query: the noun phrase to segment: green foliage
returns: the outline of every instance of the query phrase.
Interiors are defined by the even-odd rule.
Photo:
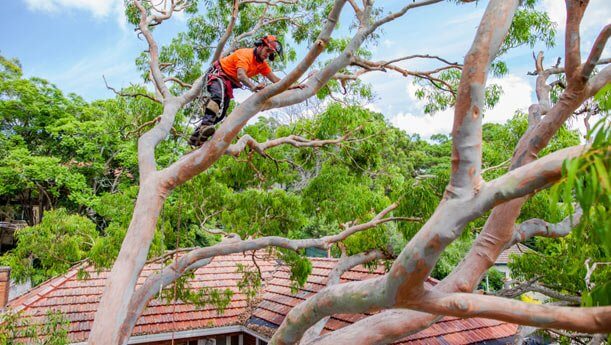
[[[473,240],[470,238],[460,238],[451,244],[447,248],[442,254],[438,262],[431,273],[431,277],[441,280],[451,273],[454,268],[462,259],[471,246]]]
[[[301,228],[305,220],[300,207],[300,200],[296,195],[278,189],[274,189],[270,191],[262,191],[254,189],[250,189],[242,192],[233,194],[229,200],[226,207],[227,211],[223,212],[222,217],[223,222],[231,232],[237,233],[243,238],[250,235],[255,237],[270,235],[287,236],[292,232]]]
[[[259,271],[254,268],[250,268],[242,264],[237,264],[237,273],[242,275],[240,280],[237,285],[239,290],[245,295],[249,303],[255,298],[260,289],[262,285],[261,275]]]
[[[607,84],[600,90],[597,93],[594,97],[600,108],[602,112],[608,112],[611,108],[611,85]]]
[[[508,33],[498,54],[500,56],[512,49],[523,45],[527,45],[532,48],[539,42],[543,43],[549,48],[555,45],[556,28],[557,24],[551,21],[547,13],[538,11],[531,7],[525,7],[517,10],[514,16]]]
[[[19,281],[23,281],[30,277],[34,286],[45,280],[64,273],[75,263],[88,257],[89,251],[98,237],[94,222],[84,217],[70,214],[64,209],[57,209],[46,213],[41,223],[32,227],[27,227],[18,231],[16,235],[18,242],[18,247],[1,257],[2,263],[12,267],[12,277]]]
[[[452,69],[443,71],[436,78],[443,82],[434,81],[424,78],[414,78],[414,84],[418,86],[415,93],[416,98],[425,102],[424,111],[427,114],[432,114],[449,108],[455,105],[456,95],[462,74],[461,70]],[[491,109],[497,104],[503,91],[499,85],[495,84],[488,84],[485,89],[485,94],[484,105],[486,109]],[[506,64],[499,62],[492,65],[492,72],[497,75],[502,75],[507,73]]]
[[[611,305],[611,282],[610,280],[602,282],[596,286],[590,291],[585,293],[582,297],[582,305],[587,307],[600,306],[606,306]]]
[[[173,284],[163,289],[158,297],[164,299],[167,303],[179,301],[195,305],[198,308],[203,308],[206,306],[212,306],[217,310],[219,314],[223,314],[225,310],[231,302],[234,293],[231,289],[227,288],[223,290],[204,286],[205,287],[197,287],[197,288],[190,286],[190,281],[193,277],[193,273],[189,274],[186,274],[177,279]]]
[[[594,238],[598,241],[608,257],[611,256],[611,179],[609,173],[611,169],[611,124],[609,116],[605,116],[592,129],[590,150],[585,154],[577,158],[565,162],[563,166],[563,173],[564,181],[555,187],[552,202],[557,201],[560,197],[571,213],[573,209],[572,203],[573,193],[583,212],[578,230],[591,229]],[[583,235],[580,230],[577,235]]]
[[[278,251],[280,259],[290,268],[290,272],[291,288],[292,293],[296,293],[299,288],[303,287],[306,282],[308,277],[312,270],[312,263],[305,257],[301,254],[290,250],[279,249]]]
[[[608,262],[610,245],[609,216],[609,152],[610,134],[608,117],[604,117],[593,129],[592,145],[589,151],[580,157],[564,162],[563,180],[548,192],[537,194],[523,209],[523,219],[543,214],[545,219],[555,223],[573,212],[575,200],[579,205],[583,213],[578,226],[568,236],[558,239],[536,238],[529,243],[536,252],[528,253],[514,259],[510,266],[515,277],[527,280],[538,276],[541,283],[558,290],[582,296],[584,303],[604,303],[598,299],[606,289],[605,284],[611,277],[611,269],[605,265],[599,267],[591,274],[590,281],[595,288],[590,292],[585,284],[586,268],[584,264],[588,259],[592,262]],[[557,138],[574,143],[576,142],[567,132],[559,131]],[[550,146],[558,147],[557,143],[552,142]]]
[[[497,291],[503,288],[505,280],[506,279],[505,274],[494,268],[490,268],[486,274],[486,276],[479,286],[479,289],[487,291]]]
[[[69,321],[61,311],[49,310],[43,319],[35,322],[33,319],[37,319],[19,312],[14,312],[9,309],[0,315],[0,344],[5,345],[22,344],[24,338],[29,339],[28,344],[39,345],[66,345],[70,343],[68,336],[69,325]]]

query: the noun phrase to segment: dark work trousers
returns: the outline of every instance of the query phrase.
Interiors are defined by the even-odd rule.
[[[206,109],[199,126],[207,126],[216,124],[223,120],[226,116],[230,101],[230,98],[228,94],[226,89],[230,83],[227,82],[221,77],[215,78],[208,83],[207,88],[212,100],[213,100],[218,104],[221,109],[218,115],[214,113],[209,109]]]

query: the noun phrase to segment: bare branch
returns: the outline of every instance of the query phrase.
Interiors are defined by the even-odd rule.
[[[343,256],[329,274],[328,279],[327,286],[338,285],[342,274],[356,266],[361,265],[375,260],[391,258],[388,253],[378,249],[350,256]],[[319,336],[330,317],[327,317],[322,319],[304,333],[301,344],[306,344]]]
[[[361,21],[361,17],[363,12],[356,2],[354,1],[356,0],[348,0],[348,2],[354,10],[355,14],[359,20],[360,21]]]
[[[438,293],[426,293],[421,299],[405,305],[408,307],[427,312],[442,315],[448,315],[460,317],[485,317],[515,323],[543,328],[558,328],[575,331],[593,333],[611,332],[611,306],[605,307],[561,307],[545,305],[535,305],[515,300],[492,296],[467,293],[452,293],[448,294]]]
[[[363,42],[382,22],[379,22],[375,27],[371,24],[360,28],[342,53],[334,59],[322,69],[309,78],[304,89],[298,90],[288,90],[276,95],[268,100],[267,104],[261,110],[265,110],[287,106],[299,103],[311,97],[332,78],[337,73],[351,62],[358,48]],[[371,15],[371,6],[365,6],[363,9],[363,16],[367,18]],[[407,5],[411,8],[419,7],[428,2]],[[393,16],[387,18],[384,23],[398,18]],[[300,69],[299,76],[305,74],[305,69]],[[291,84],[300,77],[290,80]],[[434,1],[430,3],[435,3],[440,1]]]
[[[240,0],[239,3],[242,4],[252,3],[261,4],[265,4],[271,6],[276,6],[280,4],[296,4],[298,0]]]
[[[589,78],[595,66],[599,63],[600,57],[606,45],[608,39],[611,34],[611,24],[607,24],[602,30],[596,39],[593,46],[588,58],[582,67],[581,72],[583,78]]]
[[[140,125],[135,129],[126,133],[126,137],[128,137],[134,134],[140,135],[142,130],[147,127],[153,125],[157,123],[161,120],[161,116],[158,116],[152,120],[145,122]]]
[[[362,125],[347,133],[343,136],[337,139],[317,140],[311,140],[295,135],[270,140],[263,143],[259,143],[247,134],[240,138],[237,143],[232,145],[227,149],[226,154],[237,156],[244,150],[246,146],[250,147],[251,149],[264,156],[266,156],[265,151],[271,148],[284,144],[291,145],[295,147],[322,147],[328,145],[335,145],[345,141],[355,132],[361,129]]]
[[[184,88],[189,88],[193,87],[193,85],[186,83],[179,79],[175,77],[168,77],[164,79],[164,82],[171,81],[179,85]]]
[[[145,38],[149,46],[149,53],[150,59],[149,63],[152,77],[156,87],[160,92],[164,99],[172,96],[169,90],[163,81],[163,76],[160,69],[159,62],[159,51],[158,46],[152,35],[151,31],[149,30],[149,26],[154,19],[159,24],[161,21],[170,17],[173,10],[173,5],[168,13],[168,14],[160,16],[153,16],[153,18],[148,18],[146,9],[139,0],[133,0],[135,6],[139,9],[141,16],[140,22],[138,24],[140,31]]]
[[[272,97],[286,90],[300,78],[314,62],[319,55],[323,52],[331,37],[331,34],[337,23],[340,14],[346,0],[336,0],[332,9],[327,18],[327,20],[313,46],[299,64],[280,81],[266,88],[261,91],[264,97]]]
[[[589,1],[575,0],[565,0],[567,16],[566,18],[565,41],[565,64],[567,79],[573,79],[576,77],[580,78],[581,76],[578,70],[581,64],[580,41],[580,24]],[[579,82],[576,78],[573,82]]]
[[[223,36],[219,40],[219,42],[212,57],[212,61],[216,61],[220,58],[226,43],[233,31],[233,29],[237,20],[239,8],[239,0],[233,0],[233,7],[232,12],[231,19],[227,27]]]
[[[572,229],[578,225],[583,211],[578,207],[572,216],[567,217],[561,222],[553,224],[540,219],[531,219],[515,226],[515,229],[512,241],[505,246],[507,248],[512,246],[517,243],[523,242],[533,237],[538,236],[556,238],[568,235]]]
[[[518,297],[525,293],[530,292],[535,292],[540,293],[547,296],[555,299],[569,302],[574,305],[580,305],[581,301],[581,297],[563,294],[559,292],[536,283],[536,278],[531,280],[527,281],[510,288],[505,288],[494,294],[497,296],[509,298],[513,298]]]
[[[584,147],[578,146],[553,153],[490,182],[483,186],[479,194],[468,200],[449,200],[442,202],[427,222],[408,243],[387,274],[379,278],[327,287],[291,310],[274,336],[273,341],[284,344],[297,342],[306,330],[321,319],[331,314],[344,313],[360,313],[395,307],[411,307],[411,303],[420,300],[424,291],[424,281],[429,275],[440,254],[447,245],[457,238],[468,222],[482,214],[499,203],[526,195],[560,178],[563,160],[580,155]],[[461,219],[451,217],[461,211]],[[355,304],[355,297],[359,302]]]
[[[585,97],[592,97],[601,89],[606,85],[611,82],[611,66],[608,66],[594,76],[590,78],[590,79],[586,85],[585,90]]]
[[[457,62],[450,62],[449,60],[442,58],[438,56],[427,54],[414,54],[416,55],[411,55],[403,57],[393,59],[386,62],[388,64],[392,64],[398,62],[417,58],[434,59],[444,63],[450,66],[454,66],[462,68],[462,65]]]
[[[119,91],[112,87],[108,84],[106,78],[105,80],[105,76],[103,76],[103,78],[106,88],[110,90],[118,96],[127,97],[137,98],[138,97],[143,97],[151,100],[158,103],[161,103],[161,101],[154,97],[150,95],[143,93],[127,93],[120,91]]]
[[[450,69],[461,69],[461,66],[457,64],[453,64],[428,71],[411,71],[395,65],[390,62],[384,61],[375,62],[356,57],[352,57],[351,65],[363,68],[353,74],[336,74],[333,79],[346,80],[355,80],[363,74],[374,71],[378,71],[387,72],[387,70],[392,70],[399,73],[405,77],[410,76],[429,80],[433,86],[450,93],[456,98],[456,93],[452,86],[445,81],[438,78],[432,75]],[[399,61],[410,57],[396,59]],[[441,83],[444,87],[440,87]],[[411,57],[416,57],[415,55]]]
[[[586,267],[587,273],[586,271],[585,282],[588,289],[592,289],[594,286],[591,282],[590,280],[593,273],[596,269],[597,267],[601,267],[605,265],[611,265],[611,261],[609,262],[596,262],[591,265],[590,264],[591,259],[589,258],[583,263]]]
[[[482,175],[487,172],[492,171],[503,168],[505,168],[509,165],[510,161],[510,159],[507,160],[497,165],[485,168],[486,169],[482,169]]]

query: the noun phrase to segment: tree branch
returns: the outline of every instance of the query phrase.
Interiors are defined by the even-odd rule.
[[[451,293],[447,294],[436,292],[425,294],[420,300],[409,303],[405,306],[418,310],[441,315],[448,315],[466,318],[471,317],[485,317],[515,323],[543,328],[558,328],[580,332],[594,333],[611,332],[611,306],[603,307],[562,307],[531,304],[515,300],[492,296],[467,293]]]
[[[601,55],[606,45],[608,39],[611,34],[611,24],[607,24],[602,30],[599,34],[594,43],[591,51],[586,61],[583,65],[581,71],[581,76],[584,78],[589,78],[594,68],[598,64]]]
[[[509,29],[513,16],[518,5],[518,1],[508,1],[504,2],[490,2],[482,19],[471,48],[465,58],[462,77],[458,89],[458,94],[455,109],[452,133],[453,140],[452,153],[452,172],[449,185],[446,190],[446,198],[459,198],[468,197],[476,193],[481,183],[481,128],[482,112],[484,105],[486,80],[490,64],[495,57]]]
[[[357,50],[366,38],[382,23],[378,21],[378,25],[374,28],[372,23],[370,26],[360,27],[357,32],[341,54],[335,58],[321,70],[313,74],[306,83],[304,89],[285,91],[269,99],[262,109],[263,110],[288,106],[299,103],[315,95],[317,91],[329,81],[333,76],[350,63]],[[371,5],[362,8],[364,18],[369,18],[371,14]],[[423,6],[424,2],[428,4],[428,0],[421,3],[408,5],[410,8]],[[386,17],[385,23],[398,18],[395,16]],[[302,70],[298,75],[303,75],[306,70]],[[430,2],[432,3],[439,2],[439,0]],[[368,23],[368,19],[363,21]]]
[[[152,76],[156,87],[160,92],[164,99],[171,97],[171,93],[163,81],[163,76],[159,66],[159,50],[157,44],[152,35],[149,29],[149,26],[153,20],[158,23],[171,17],[174,6],[172,5],[170,10],[166,15],[149,17],[145,8],[141,3],[140,0],[133,0],[134,4],[138,9],[140,11],[141,17],[138,27],[148,43],[150,60],[149,63]]]
[[[540,219],[531,219],[515,226],[515,229],[512,241],[505,246],[507,248],[531,238],[537,236],[556,238],[567,236],[574,227],[578,225],[583,212],[578,206],[573,215],[567,217],[562,221],[558,223],[549,223]]]
[[[127,97],[137,98],[138,97],[143,97],[151,100],[158,103],[161,103],[161,101],[154,97],[144,93],[127,93],[120,91],[119,91],[112,87],[108,84],[106,78],[105,80],[105,76],[102,76],[105,84],[106,88],[110,90],[118,96]]]
[[[271,85],[251,96],[233,111],[231,116],[227,118],[216,132],[214,136],[201,147],[171,165],[162,172],[165,187],[171,189],[185,182],[206,169],[225,153],[231,142],[246,124],[248,120],[264,107],[264,102],[274,95],[288,88],[315,60],[323,50],[323,46],[328,42],[331,33],[337,21],[345,0],[336,0],[325,25],[319,36],[317,43],[293,71],[279,82]],[[180,99],[185,103],[197,94],[195,87],[202,84],[198,83]]]
[[[313,46],[299,64],[280,81],[271,85],[262,90],[261,92],[265,98],[273,97],[286,90],[300,78],[314,62],[319,55],[323,52],[331,37],[331,34],[337,24],[338,19],[346,0],[336,0],[332,9],[327,18],[327,20]]]
[[[547,296],[555,299],[569,302],[574,305],[580,305],[581,301],[581,297],[563,294],[559,292],[536,283],[536,279],[531,280],[510,288],[505,288],[494,294],[497,296],[509,298],[515,298],[520,296],[525,293],[530,292],[535,292],[540,293]]]
[[[229,23],[223,36],[221,37],[213,55],[211,61],[216,61],[220,58],[226,43],[231,35],[236,22],[238,16],[239,6],[239,0],[233,0],[233,8],[230,22]]]
[[[581,64],[580,43],[580,24],[589,1],[577,0],[565,0],[566,6],[566,13],[565,46],[565,67],[567,79],[573,79],[581,76],[578,70]]]
[[[179,79],[175,77],[168,77],[164,79],[164,82],[171,81],[179,85],[184,88],[191,88],[193,85],[186,83]]]
[[[361,265],[375,260],[391,258],[388,253],[378,249],[362,253],[357,254],[350,256],[343,256],[329,274],[328,279],[327,286],[339,284],[342,274],[356,266]],[[302,337],[301,344],[306,344],[319,336],[330,317],[327,317],[322,319],[304,333],[304,336]]]
[[[343,240],[355,233],[370,229],[387,222],[397,220],[392,217],[386,217],[390,212],[398,207],[398,203],[393,203],[378,214],[368,222],[348,227],[336,235],[327,236],[317,239],[303,239],[293,240],[282,237],[272,236],[249,240],[241,240],[237,238],[210,247],[198,248],[189,252],[173,262],[160,271],[148,277],[140,288],[136,290],[130,302],[129,311],[123,326],[122,330],[131,330],[141,313],[155,293],[165,286],[173,282],[187,272],[198,268],[206,264],[215,256],[226,255],[234,253],[257,250],[273,246],[293,250],[312,247],[316,247],[326,249],[333,244]]]
[[[484,186],[478,195],[469,200],[451,200],[443,201],[428,221],[409,242],[396,260],[387,274],[379,278],[327,287],[291,310],[271,340],[279,344],[288,344],[298,342],[303,332],[321,319],[332,314],[370,312],[386,308],[404,307],[421,298],[424,291],[424,281],[429,275],[440,254],[446,246],[459,236],[468,222],[480,216],[495,205],[511,199],[523,196],[547,185],[560,177],[563,160],[579,155],[583,149],[582,145],[556,152],[494,180]],[[460,219],[456,219],[455,214],[461,214]]]
[[[237,156],[244,150],[246,146],[250,147],[251,149],[264,156],[268,156],[264,152],[269,149],[280,145],[287,144],[296,147],[321,147],[327,145],[335,145],[346,141],[355,132],[361,129],[362,125],[347,133],[343,136],[337,139],[317,140],[311,140],[295,135],[269,140],[263,143],[259,143],[253,138],[247,134],[240,138],[237,143],[228,147],[226,154]]]

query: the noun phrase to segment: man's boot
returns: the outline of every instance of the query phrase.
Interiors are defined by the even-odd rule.
[[[213,100],[209,100],[206,106],[205,110],[205,114],[200,124],[195,131],[191,136],[188,141],[189,146],[198,147],[200,146],[211,137],[214,135],[215,131],[214,123],[216,123],[220,112],[220,107],[218,103]]]
[[[188,141],[188,145],[195,147],[199,147],[212,136],[214,135],[215,129],[214,125],[210,125],[202,123],[197,128],[191,136]]]

